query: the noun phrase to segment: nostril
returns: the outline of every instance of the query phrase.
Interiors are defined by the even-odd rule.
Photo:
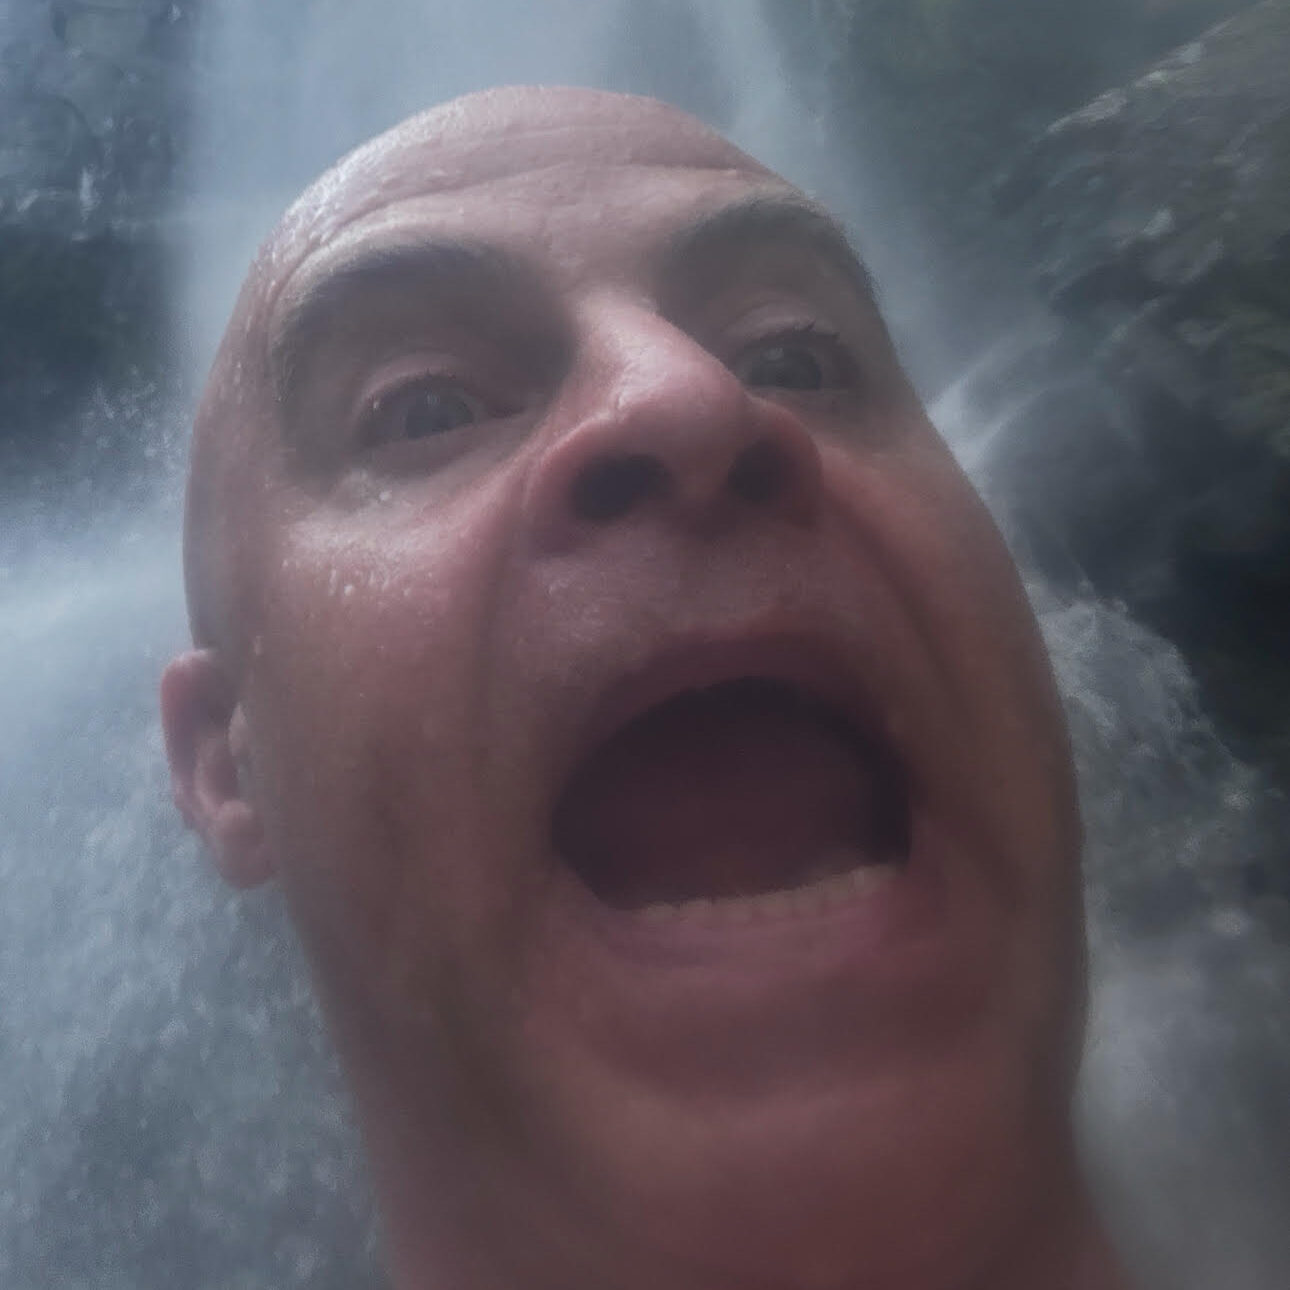
[[[586,467],[578,476],[573,485],[571,500],[573,512],[580,519],[592,522],[604,523],[623,516],[648,497],[661,495],[667,490],[668,476],[665,466],[656,458],[642,453],[604,458]]]
[[[753,504],[766,504],[776,500],[791,486],[794,467],[789,455],[783,448],[771,441],[759,440],[745,448],[738,456],[728,475],[729,488],[740,498]]]
[[[572,493],[572,509],[579,519],[594,522],[607,522],[623,516],[652,493],[661,493],[666,483],[665,469],[657,459],[642,454],[603,457],[585,468],[574,482]]]

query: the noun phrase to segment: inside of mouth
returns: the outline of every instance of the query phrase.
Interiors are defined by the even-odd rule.
[[[587,887],[604,903],[622,909],[746,897],[818,886],[875,866],[901,864],[908,854],[910,825],[909,792],[904,772],[889,749],[829,706],[782,681],[750,677],[680,694],[655,707],[614,733],[579,765],[557,803],[553,824],[555,848]]]

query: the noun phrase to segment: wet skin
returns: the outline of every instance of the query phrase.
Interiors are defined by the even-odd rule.
[[[800,193],[688,118],[649,101],[572,91],[513,91],[473,97],[406,124],[348,159],[299,201],[256,262],[217,360],[196,426],[187,555],[195,647],[167,670],[161,699],[178,801],[234,883],[280,879],[308,952],[362,1114],[399,1286],[809,1288],[1111,1285],[1109,1263],[1077,1179],[1068,1116],[1084,1006],[1077,819],[1065,730],[1039,635],[1006,549],[902,375],[863,275],[833,224]],[[890,798],[899,821],[878,827],[874,801]],[[815,875],[861,874],[802,894]]]

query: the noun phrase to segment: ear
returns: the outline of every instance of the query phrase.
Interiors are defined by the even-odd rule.
[[[222,878],[235,887],[248,888],[266,881],[273,871],[259,812],[248,780],[246,719],[232,684],[213,649],[187,651],[171,662],[163,673],[160,690],[162,724],[175,801],[186,822],[206,840]]]

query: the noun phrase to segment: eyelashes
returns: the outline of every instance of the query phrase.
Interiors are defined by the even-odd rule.
[[[359,421],[358,438],[361,446],[371,448],[390,442],[436,438],[469,428],[490,418],[490,410],[483,400],[473,394],[462,384],[449,378],[427,377],[406,382],[369,400]]]
[[[405,374],[363,400],[355,420],[353,440],[360,451],[376,451],[388,445],[434,441],[438,451],[448,451],[488,424],[513,416],[543,398],[540,390],[533,398],[516,396],[517,383],[471,371],[458,374],[450,361],[425,360],[404,365]],[[813,321],[774,329],[737,347],[727,358],[714,354],[749,390],[790,396],[851,390],[858,386],[858,363],[840,334]],[[426,370],[435,361],[439,371]]]
[[[843,388],[854,384],[857,378],[857,365],[838,333],[813,323],[806,323],[771,333],[742,347],[729,364],[731,371],[750,389],[803,393]]]

